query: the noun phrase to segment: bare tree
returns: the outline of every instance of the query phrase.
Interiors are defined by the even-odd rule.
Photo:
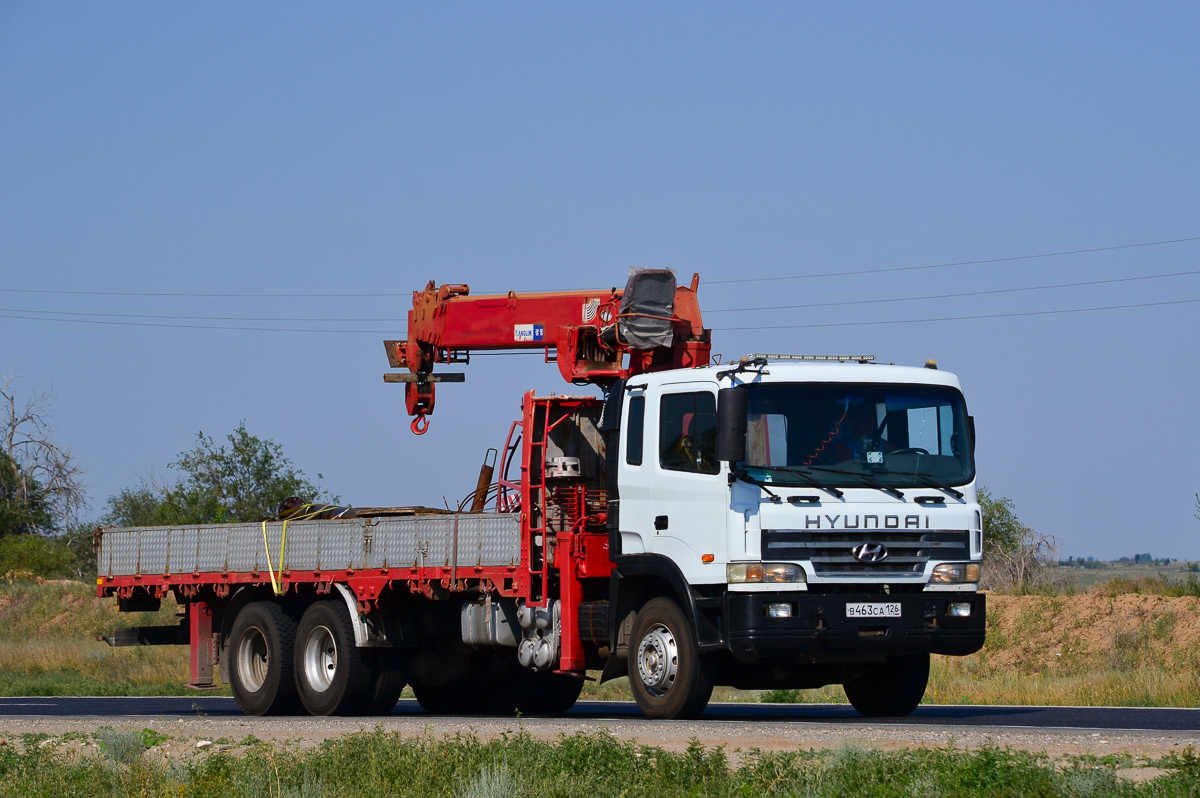
[[[1018,544],[1009,551],[994,550],[984,556],[982,587],[1003,592],[1014,592],[1041,591],[1060,592],[1072,587],[1072,576],[1058,568],[1058,540],[1052,536],[1041,534],[1021,524],[1016,540]]]
[[[55,396],[53,389],[48,389],[21,401],[12,376],[5,376],[0,394],[0,432],[3,436],[4,456],[1,466],[11,470],[7,482],[13,486],[13,500],[27,504],[36,501],[44,504],[56,525],[67,527],[77,523],[80,512],[87,507],[86,491],[81,479],[84,471],[77,463],[70,449],[55,443],[48,412]]]

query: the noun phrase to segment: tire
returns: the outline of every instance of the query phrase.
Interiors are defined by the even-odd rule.
[[[575,704],[583,687],[584,679],[546,671],[536,672],[519,665],[513,649],[506,649],[504,659],[493,663],[490,671],[479,674],[476,683],[482,686],[482,711],[501,716],[510,716],[517,714],[532,716],[546,716],[563,714]]]
[[[636,702],[645,717],[655,719],[696,718],[702,713],[711,696],[713,685],[698,653],[691,625],[678,605],[670,598],[658,597],[647,602],[637,614],[628,653],[628,666],[630,685]]]
[[[526,675],[537,675],[519,666],[514,648],[489,648],[472,652],[464,675],[438,686],[416,678],[412,679],[412,687],[419,703],[430,714],[476,715],[511,715],[521,710],[521,698]]]
[[[844,683],[843,688],[849,701],[861,715],[872,718],[908,716],[919,705],[927,686],[930,664],[929,654],[888,657],[885,662],[871,667],[854,680]]]
[[[482,697],[474,684],[467,679],[463,679],[445,685],[433,686],[414,681],[411,686],[418,702],[427,713],[435,715],[453,715],[488,714],[481,706]]]
[[[408,680],[419,703],[426,712],[432,714],[480,714],[486,711],[480,707],[481,694],[478,678],[480,670],[478,666],[479,652],[464,645],[460,640],[447,637],[432,637],[426,639],[410,654],[408,664]]]
[[[397,650],[384,648],[371,651],[372,675],[366,698],[360,710],[360,715],[379,716],[391,714],[406,684],[403,653]]]
[[[584,679],[550,672],[534,672],[523,668],[516,681],[514,694],[516,710],[525,715],[535,716],[558,715],[565,713],[576,703],[584,685]]]
[[[301,702],[311,715],[351,715],[360,712],[365,704],[372,685],[373,671],[364,650],[356,646],[351,618],[344,601],[328,600],[311,604],[304,614],[297,629],[294,659],[295,680]]]
[[[292,664],[297,623],[286,607],[276,602],[253,602],[244,606],[238,614],[232,627],[228,646],[230,683],[233,694],[241,710],[248,715],[278,715],[295,714],[300,707]]]

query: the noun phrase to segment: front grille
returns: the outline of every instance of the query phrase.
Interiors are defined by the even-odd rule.
[[[931,560],[969,560],[969,532],[964,530],[839,530],[817,531],[791,530],[762,530],[762,557],[764,561],[810,561],[816,575],[880,575],[919,576],[923,574],[925,564]],[[887,549],[887,556],[878,562],[862,562],[853,555],[852,549],[864,543],[881,545]]]

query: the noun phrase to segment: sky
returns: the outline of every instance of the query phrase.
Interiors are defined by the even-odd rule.
[[[700,273],[700,302],[719,354],[869,352],[885,362],[916,365],[930,358],[959,376],[977,427],[980,482],[1014,502],[1021,521],[1058,539],[1061,555],[1115,557],[1143,553],[1200,561],[1197,323],[1200,309],[1200,7],[1187,3],[577,4],[39,3],[0,1],[0,370],[26,391],[55,388],[54,430],[84,464],[94,516],[112,494],[165,471],[200,431],[221,438],[244,420],[250,433],[275,440],[309,477],[353,505],[453,503],[473,489],[484,450],[501,444],[525,390],[569,390],[541,356],[477,358],[462,385],[442,386],[427,435],[412,436],[400,386],[383,384],[383,339],[403,337],[410,292],[430,281],[471,284],[474,293],[622,286],[631,266]]]

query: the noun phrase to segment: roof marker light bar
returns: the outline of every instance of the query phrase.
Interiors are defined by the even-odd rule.
[[[826,355],[804,354],[770,354],[756,353],[750,356],[753,359],[792,361],[836,361],[840,362],[855,361],[862,363],[874,362],[876,355]]]

